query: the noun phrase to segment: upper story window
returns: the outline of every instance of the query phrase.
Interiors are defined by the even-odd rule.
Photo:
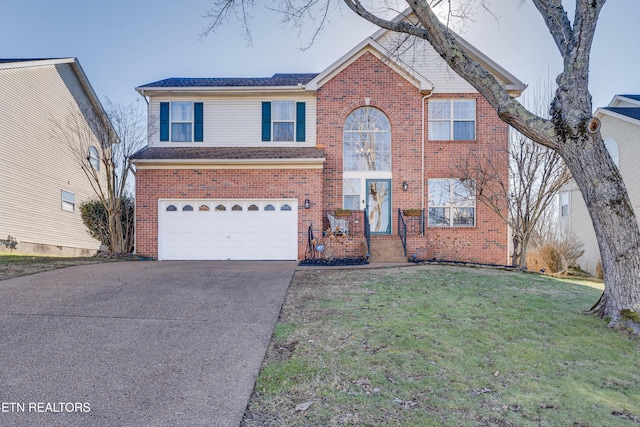
[[[287,142],[304,142],[306,135],[306,128],[305,124],[306,120],[306,102],[282,101],[262,102],[262,141]]]
[[[94,146],[90,146],[88,150],[88,161],[90,165],[94,170],[99,171],[100,163],[99,153],[97,148]]]
[[[391,128],[389,120],[383,112],[373,107],[363,107],[355,110],[346,118],[343,130],[343,171],[391,171]]]
[[[475,140],[476,105],[475,100],[464,100],[429,100],[429,121],[428,125],[429,133],[429,140]]]
[[[428,201],[429,205],[428,214],[428,223],[430,227],[470,227],[475,226],[475,190],[474,185],[470,182],[463,182],[457,179],[428,179]]]
[[[183,142],[203,142],[203,102],[178,101],[172,102],[160,102],[160,141]]]

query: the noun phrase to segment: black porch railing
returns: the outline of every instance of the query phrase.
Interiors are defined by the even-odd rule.
[[[367,250],[366,257],[367,261],[370,258],[371,250],[370,242],[371,236],[370,226],[368,214],[367,209],[366,209],[362,212],[364,213],[363,217],[363,221],[364,233],[366,242]]]
[[[407,252],[407,225],[404,219],[403,213],[402,213],[401,209],[398,209],[398,234],[402,243],[404,251],[404,255],[406,258]]]

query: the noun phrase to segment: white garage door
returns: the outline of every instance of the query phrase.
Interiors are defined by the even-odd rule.
[[[158,237],[158,259],[163,260],[297,260],[298,209],[296,199],[230,200],[185,200],[159,200]]]

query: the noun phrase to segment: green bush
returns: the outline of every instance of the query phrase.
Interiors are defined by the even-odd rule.
[[[90,235],[101,242],[105,247],[112,248],[112,240],[109,231],[107,212],[100,200],[96,198],[83,202],[80,206],[82,220],[87,228]],[[129,253],[133,252],[134,224],[134,201],[133,197],[127,195],[123,200],[121,215],[122,232],[125,242],[126,252]]]

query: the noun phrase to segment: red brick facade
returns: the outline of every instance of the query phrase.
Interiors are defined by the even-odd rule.
[[[255,170],[211,169],[139,169],[136,175],[136,254],[153,257],[158,257],[158,199],[222,199],[245,198],[249,199],[276,198],[293,198],[298,199],[299,210],[298,215],[299,234],[298,239],[298,257],[303,260],[307,243],[307,231],[310,223],[320,224],[322,216],[322,171],[318,169],[259,169]],[[305,199],[309,199],[312,203],[309,209],[303,209]]]
[[[373,55],[368,53],[359,58],[318,90],[317,121],[318,143],[324,145],[327,159],[324,172],[324,183],[325,211],[342,207],[342,153],[343,125],[348,115],[358,108],[367,105],[380,109],[390,120],[392,137],[392,235],[397,234],[397,209],[421,208],[422,198],[422,108],[423,96],[417,88]],[[508,145],[508,126],[502,122],[489,104],[478,93],[464,94],[435,94],[424,101],[425,133],[424,159],[425,171],[424,181],[425,203],[428,197],[428,178],[457,178],[453,166],[455,161],[467,153],[488,154],[493,160],[503,158]],[[483,263],[503,264],[507,263],[507,244],[508,234],[506,224],[492,211],[478,202],[476,206],[476,226],[460,228],[426,228],[424,237],[413,234],[408,238],[407,253],[409,257],[415,255],[419,259],[436,259],[459,260]],[[430,141],[428,135],[428,107],[430,99],[449,99],[453,98],[476,99],[476,141]],[[407,181],[408,191],[402,191],[402,184]],[[346,252],[353,252],[352,245],[348,245]],[[505,162],[504,177],[508,173]],[[376,238],[387,238],[373,236],[374,244]]]
[[[324,147],[326,158],[323,169],[252,170],[178,169],[139,169],[136,178],[136,249],[138,254],[157,257],[158,229],[158,198],[297,198],[299,203],[299,259],[304,258],[307,245],[307,229],[312,221],[317,239],[326,242],[321,236],[325,213],[342,207],[343,163],[343,127],[345,120],[355,109],[367,105],[380,109],[391,122],[392,208],[392,235],[372,238],[395,238],[398,228],[397,209],[421,208],[423,197],[426,205],[429,178],[457,178],[452,164],[461,156],[470,153],[490,155],[493,159],[504,159],[504,175],[508,174],[505,154],[508,143],[508,128],[484,99],[477,94],[436,94],[424,100],[418,88],[372,54],[365,53],[317,90],[317,146]],[[489,209],[479,202],[476,206],[476,225],[472,227],[448,228],[426,228],[424,235],[413,232],[408,238],[407,256],[422,259],[440,259],[499,264],[507,263],[507,226]],[[476,141],[429,141],[427,123],[429,100],[463,98],[476,100]],[[329,242],[333,256],[361,256],[365,254],[363,234],[356,234],[337,243]],[[312,201],[311,209],[302,209],[305,198]],[[424,183],[422,179],[423,128],[424,132]],[[404,191],[401,184],[406,181],[409,189]],[[426,121],[421,124],[423,113]]]

